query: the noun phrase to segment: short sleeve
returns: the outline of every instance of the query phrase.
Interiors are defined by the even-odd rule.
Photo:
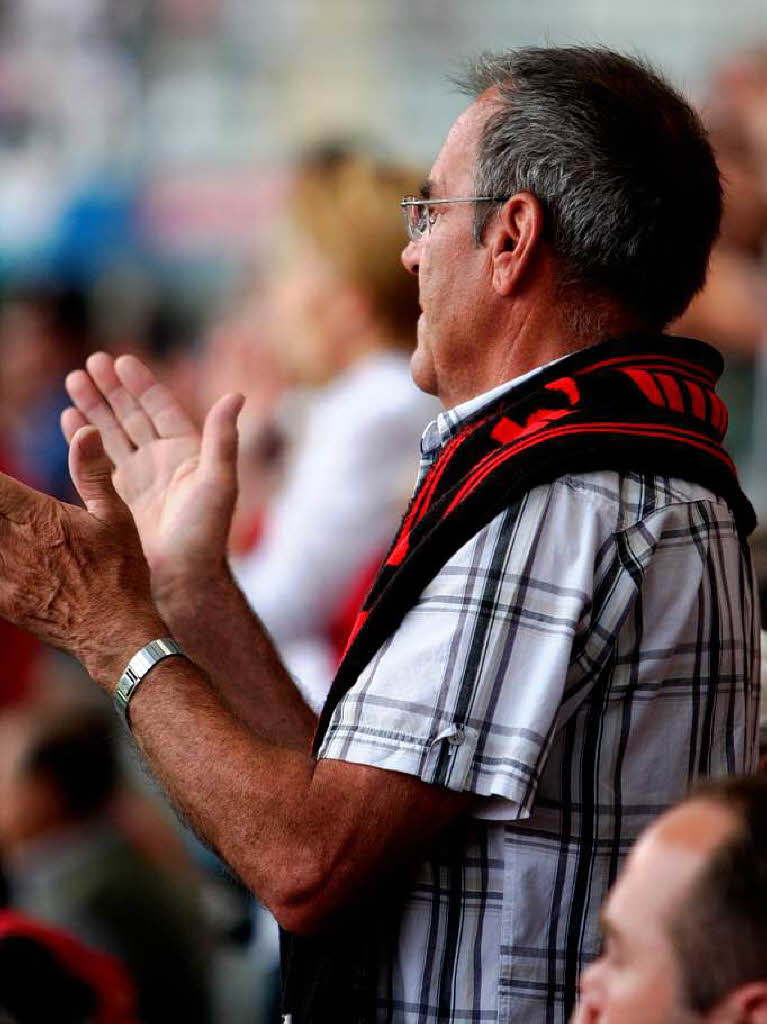
[[[595,665],[610,646],[610,635],[591,629],[592,600],[614,527],[597,497],[569,486],[566,479],[531,491],[520,503],[502,512],[451,557],[336,709],[319,755],[411,774],[425,782],[490,798],[485,817],[527,818],[554,733],[579,702],[571,697],[573,673],[583,672],[584,650]],[[609,621],[622,622],[636,589],[627,573],[610,580]]]

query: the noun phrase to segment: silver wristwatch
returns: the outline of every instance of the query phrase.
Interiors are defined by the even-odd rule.
[[[126,727],[130,730],[130,724],[128,711],[130,702],[136,690],[142,681],[155,665],[167,657],[177,655],[184,656],[184,652],[172,638],[166,637],[153,640],[139,650],[130,660],[120,678],[114,693],[113,700],[116,711]]]

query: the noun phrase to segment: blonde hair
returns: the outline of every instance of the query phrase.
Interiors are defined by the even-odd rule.
[[[310,238],[322,256],[341,278],[354,284],[367,298],[385,333],[404,348],[413,348],[415,327],[419,313],[417,280],[404,270],[399,256],[406,242],[399,204],[402,194],[413,190],[414,183],[420,180],[418,170],[408,167],[378,162],[367,156],[350,152],[330,150],[305,159],[299,170],[294,197],[293,214],[297,229]]]

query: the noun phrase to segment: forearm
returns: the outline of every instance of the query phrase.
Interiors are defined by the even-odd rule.
[[[306,752],[274,746],[252,734],[226,707],[198,668],[181,658],[168,658],[155,667],[138,689],[130,707],[133,732],[158,779],[201,837],[223,857],[288,930],[303,933],[315,931],[360,890],[383,877],[456,816],[465,812],[473,799],[470,793],[455,793],[404,774],[341,761],[313,760]]]
[[[308,906],[312,915],[326,912],[329,848],[324,826],[329,816],[328,795],[314,784],[315,763],[310,753],[311,718],[296,698],[273,707],[286,679],[269,677],[268,664],[257,657],[258,671],[250,674],[254,685],[263,686],[264,693],[250,702],[257,727],[253,729],[224,699],[203,669],[187,658],[167,657],[154,666],[136,689],[129,704],[130,727],[153,772],[195,831],[230,864],[246,885],[259,895],[286,928],[303,928]],[[69,648],[82,660],[91,677],[112,697],[121,672],[132,655],[154,638],[168,634],[171,625],[146,598],[134,595],[123,596],[115,587],[104,588],[102,608],[93,607],[87,619],[92,625],[88,641]],[[222,616],[231,610],[237,591],[222,583],[216,606]],[[185,637],[212,659],[217,646],[189,633]],[[227,641],[233,649],[250,641],[248,636],[230,630]],[[337,805],[341,796],[331,789],[331,803]],[[271,727],[278,738],[267,737]]]
[[[202,672],[184,659],[170,658],[159,664],[139,687],[131,704],[131,725],[135,737],[155,775],[200,837],[220,854],[250,888],[271,908],[283,923],[291,924],[291,908],[310,894],[317,871],[318,848],[307,840],[315,816],[311,810],[311,787],[314,763],[308,754],[274,746],[254,736],[224,704]]]
[[[221,567],[191,581],[180,577],[155,593],[156,600],[173,636],[194,661],[205,670],[226,704],[255,735],[273,744],[308,751],[316,723],[315,716],[305,703],[280,659],[268,635],[232,578],[227,566]]]

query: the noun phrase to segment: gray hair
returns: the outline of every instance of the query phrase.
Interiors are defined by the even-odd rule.
[[[645,63],[602,48],[568,47],[564,48],[526,48],[499,54],[483,54],[455,81],[463,91],[476,98],[489,90],[497,91],[497,107],[487,118],[479,143],[475,181],[476,195],[507,196],[526,191],[536,196],[544,209],[544,237],[559,263],[559,284],[573,332],[596,341],[605,325],[605,309],[617,308],[648,328],[659,329],[681,314],[705,280],[709,255],[721,218],[722,192],[715,158],[703,127],[689,104]],[[477,245],[499,204],[476,203],[474,230]]]

